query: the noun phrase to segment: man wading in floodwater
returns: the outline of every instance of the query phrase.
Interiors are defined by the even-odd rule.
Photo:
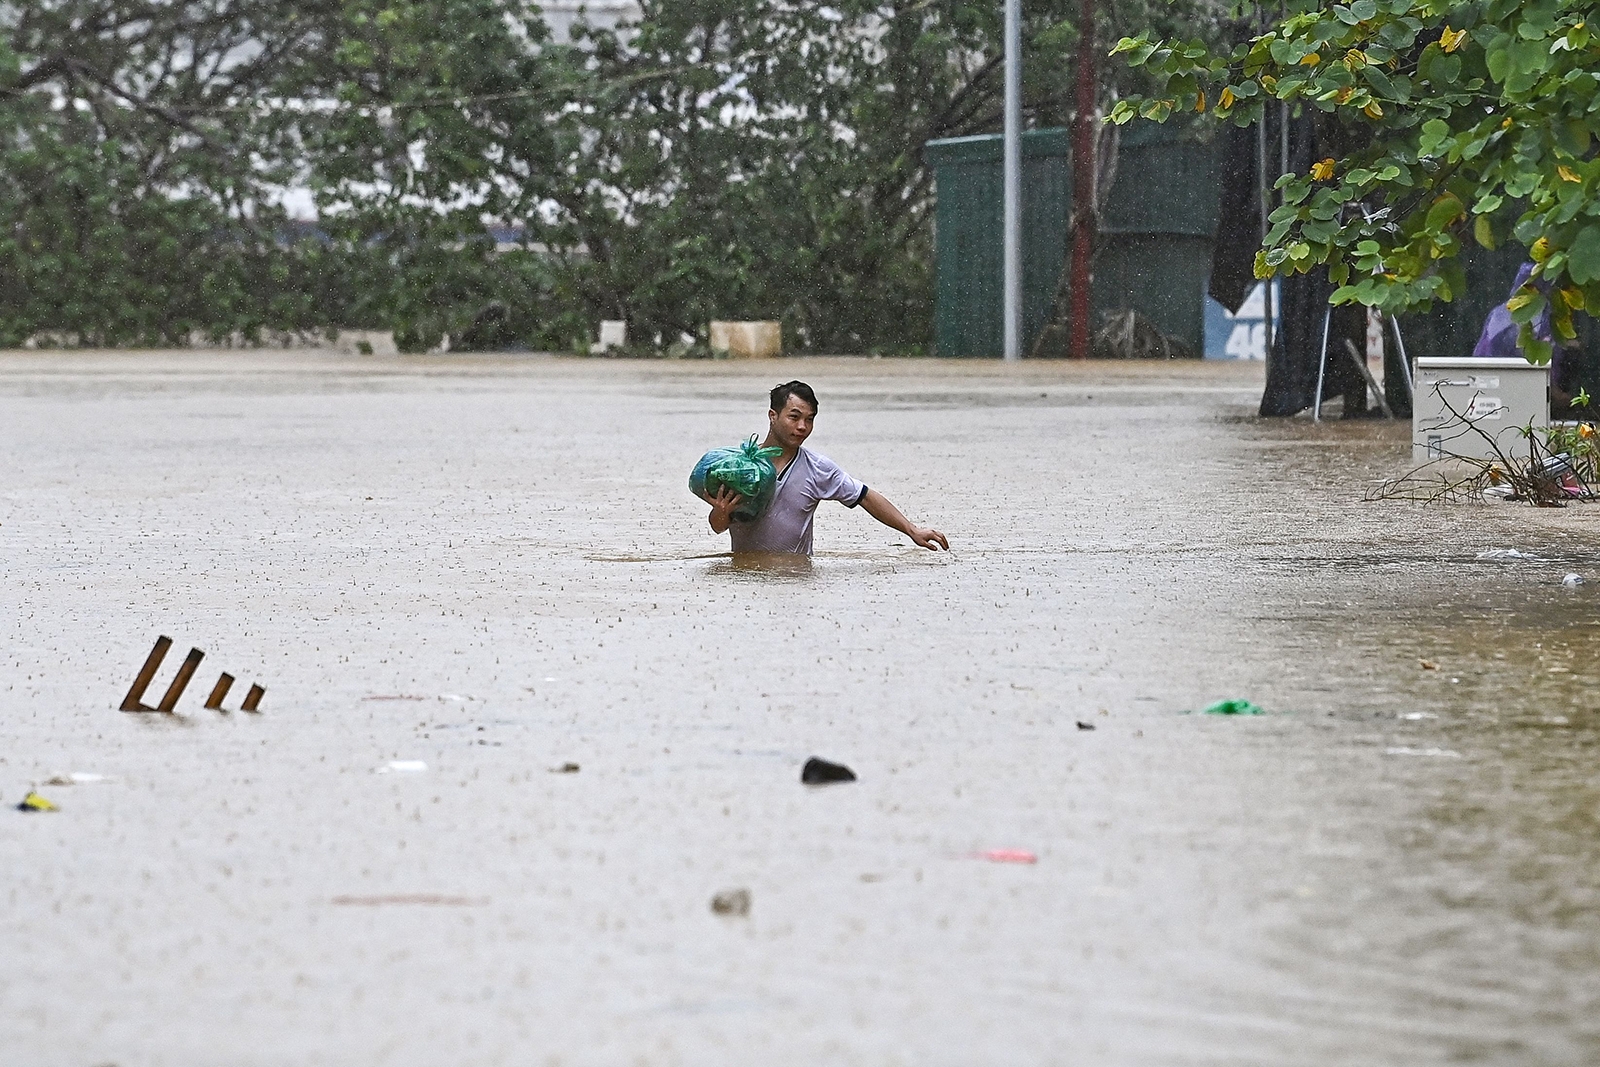
[[[852,508],[859,505],[881,523],[909,536],[918,546],[932,550],[949,549],[945,536],[936,530],[915,526],[884,496],[851,477],[825,456],[801,447],[811,433],[818,406],[812,387],[797,380],[776,386],[770,393],[769,432],[762,447],[780,447],[783,453],[774,460],[778,481],[773,499],[759,519],[745,521],[732,515],[742,498],[726,485],[706,500],[711,506],[709,525],[716,534],[731,530],[733,553],[767,553],[812,554],[813,513],[821,500],[836,500]]]

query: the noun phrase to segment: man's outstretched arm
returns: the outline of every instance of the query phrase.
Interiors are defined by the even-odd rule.
[[[911,523],[892,502],[875,490],[869,489],[858,505],[883,524],[908,536],[920,547],[936,551],[940,548],[949,551],[949,545],[944,535],[937,530],[917,526]]]

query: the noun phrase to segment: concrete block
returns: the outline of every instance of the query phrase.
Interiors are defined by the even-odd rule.
[[[594,352],[603,352],[615,348],[626,348],[627,340],[626,322],[621,320],[602,320],[600,324],[598,344],[594,347]]]
[[[781,323],[774,321],[714,321],[709,324],[710,348],[715,352],[724,352],[734,358],[774,358],[782,354],[782,340]]]
[[[339,330],[335,346],[341,352],[349,354],[368,354],[382,356],[392,356],[399,355],[393,331],[347,330]],[[363,351],[363,345],[367,346],[367,350]]]

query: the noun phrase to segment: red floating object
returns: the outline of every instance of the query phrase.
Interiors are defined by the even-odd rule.
[[[1037,863],[1037,856],[1030,851],[1018,849],[993,849],[974,854],[978,858],[993,862],[1031,864]]]

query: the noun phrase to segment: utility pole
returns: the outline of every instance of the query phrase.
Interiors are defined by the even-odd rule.
[[[1072,237],[1070,279],[1069,339],[1071,356],[1087,359],[1091,354],[1090,322],[1091,306],[1091,267],[1093,251],[1095,210],[1095,148],[1098,132],[1096,117],[1096,85],[1093,0],[1082,0],[1080,44],[1077,60],[1076,103],[1072,153],[1072,208],[1070,230]]]
[[[1004,199],[1003,235],[1003,276],[1004,360],[1011,361],[1020,360],[1022,321],[1021,183],[1021,0],[1005,0],[1004,39],[1005,64],[1003,173]]]

